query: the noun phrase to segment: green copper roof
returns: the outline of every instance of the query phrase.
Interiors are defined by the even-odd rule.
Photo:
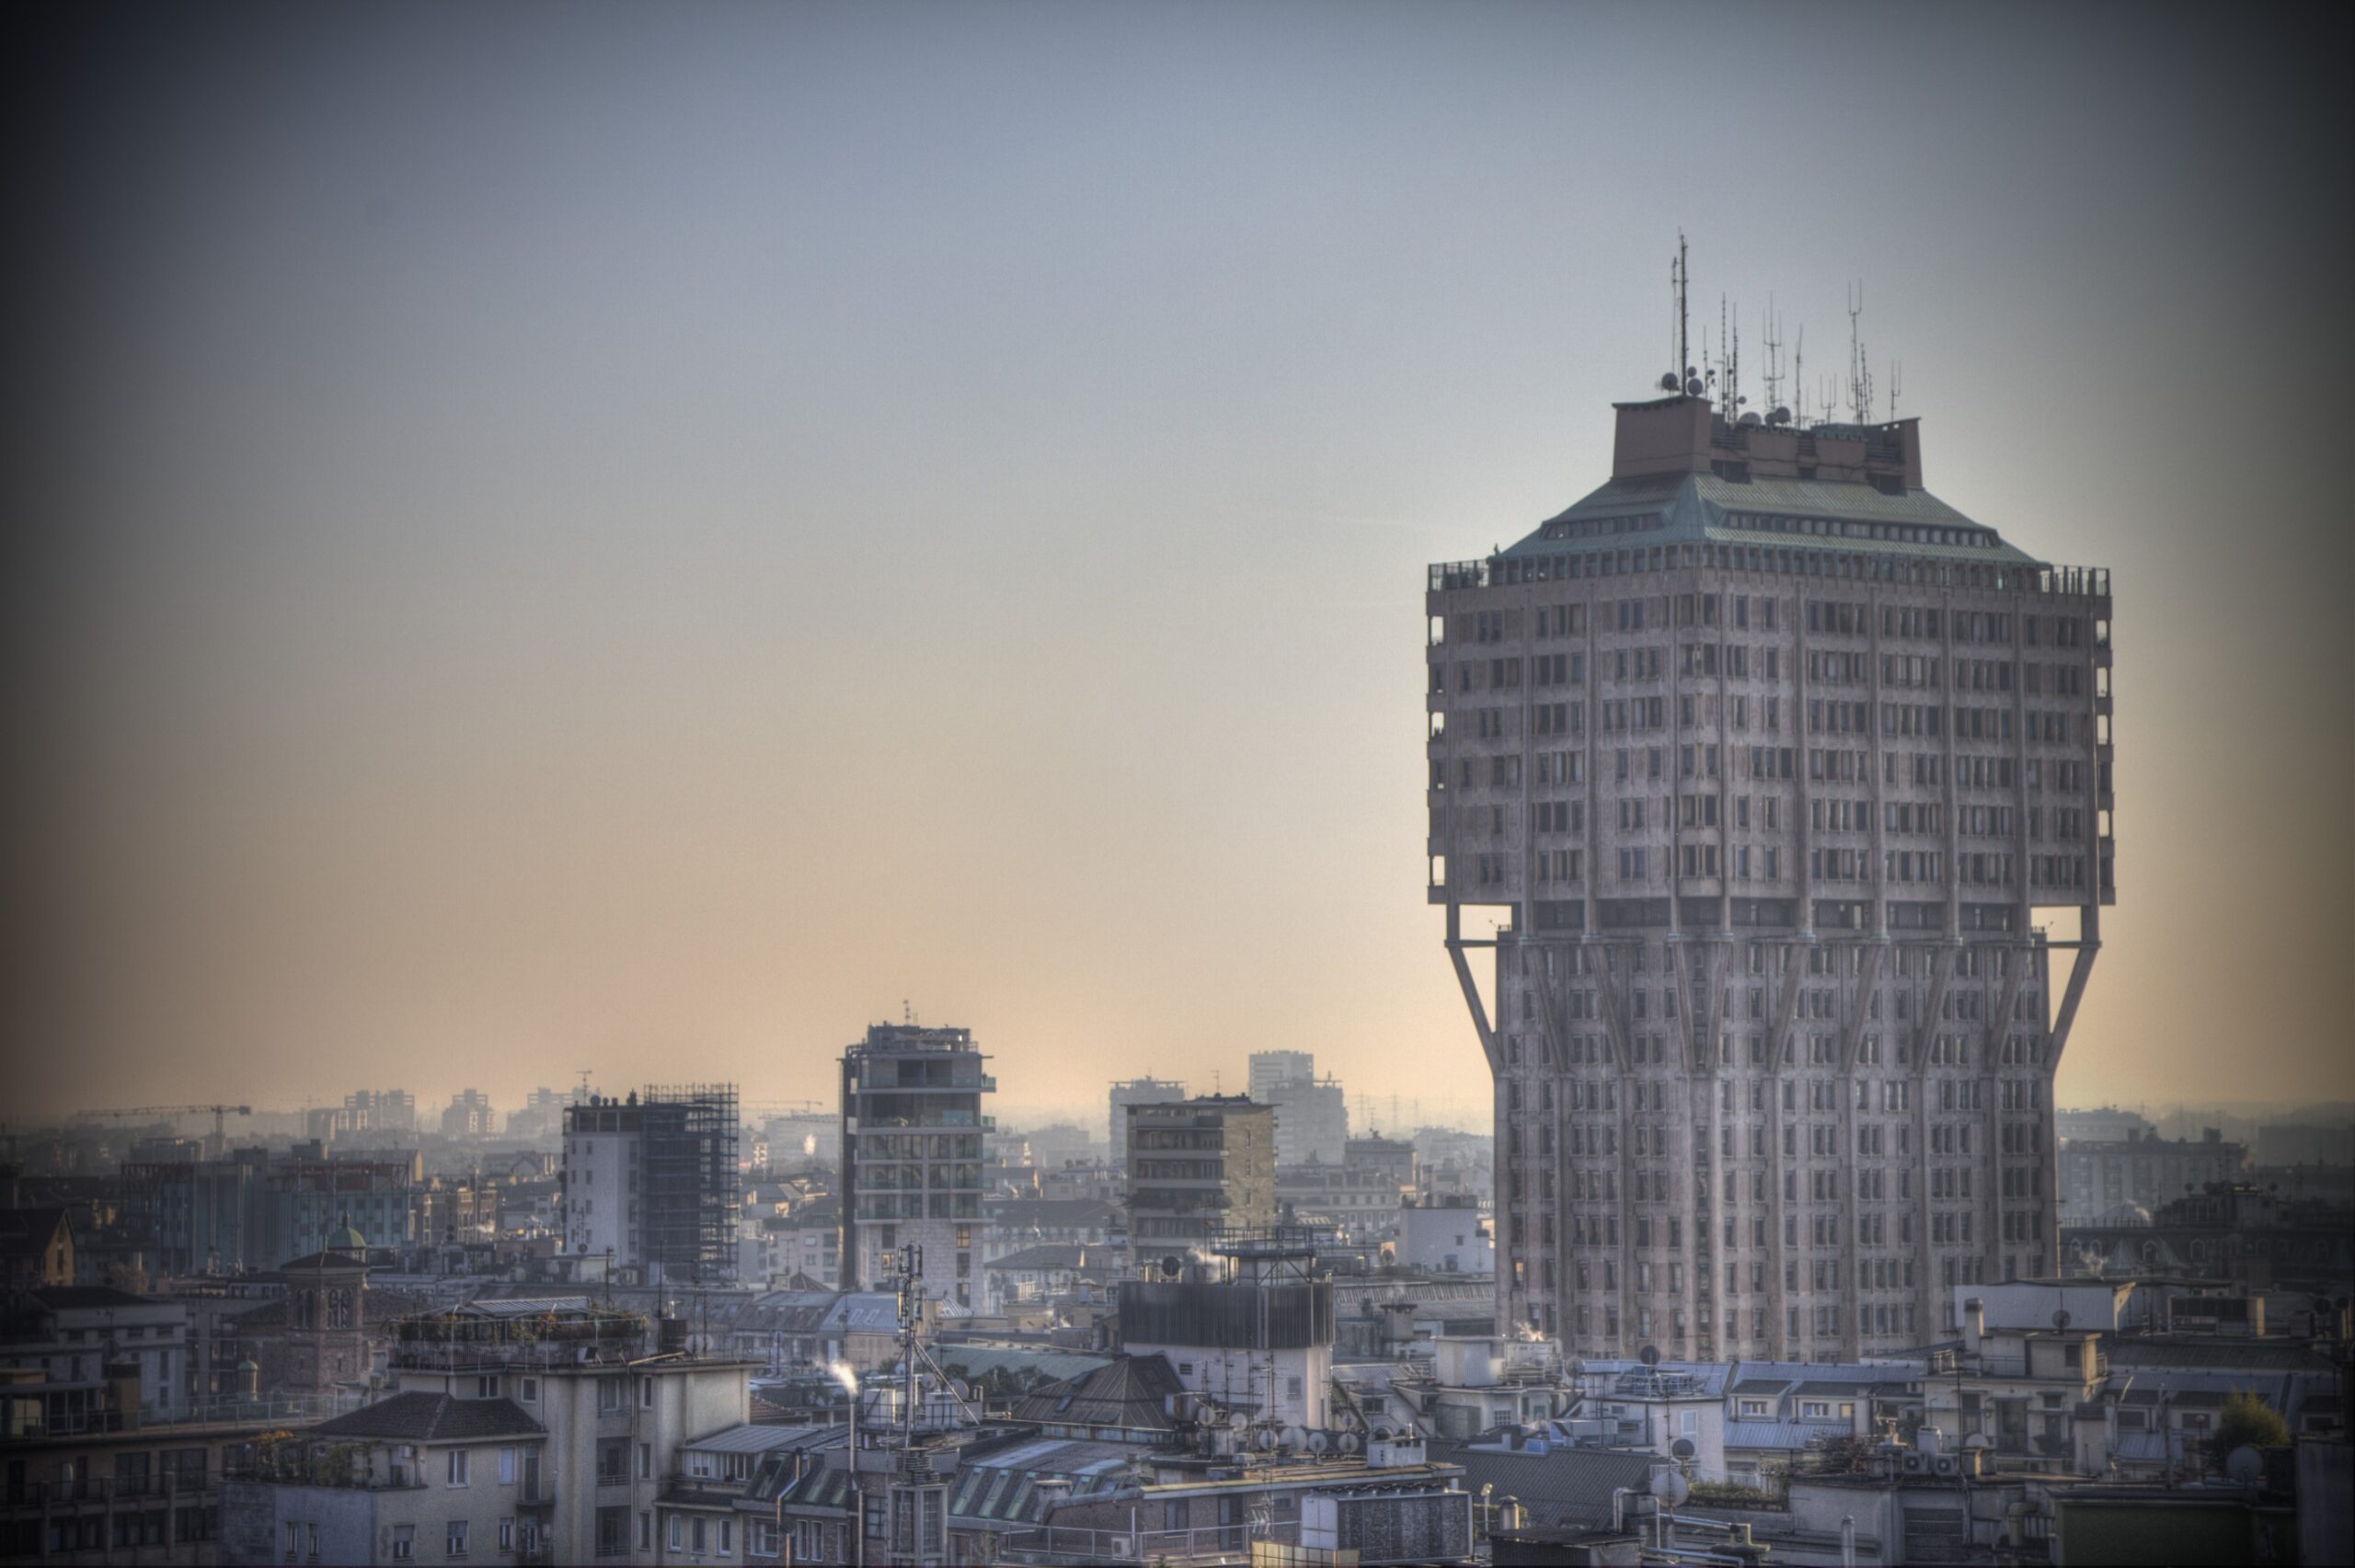
[[[1511,558],[1698,542],[1891,555],[1991,564],[2041,564],[1921,488],[1887,490],[1871,484],[1794,479],[1730,480],[1712,474],[1686,474],[1608,482],[1504,552]]]

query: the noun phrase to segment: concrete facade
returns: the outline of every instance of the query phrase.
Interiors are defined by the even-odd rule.
[[[1277,1221],[1273,1108],[1239,1096],[1209,1095],[1174,1104],[1130,1106],[1128,1195],[1131,1244],[1141,1261],[1166,1253],[1178,1254],[1224,1236],[1269,1230]]]
[[[2110,614],[2107,573],[2039,563],[1923,491],[1918,422],[1860,426],[1729,423],[1699,396],[1620,406],[1613,480],[1509,550],[1430,570],[1427,598],[1430,901],[1447,910],[1447,945],[1495,1083],[1499,1322],[1560,1335],[1574,1353],[1799,1358],[1899,1349],[1935,1331],[1947,1287],[2051,1270],[2056,1255],[2051,1084],[2112,899]],[[1496,922],[1493,939],[1466,931],[1466,908]]]
[[[1109,1093],[1109,1164],[1124,1173],[1127,1165],[1127,1108],[1133,1104],[1167,1104],[1187,1098],[1184,1083],[1147,1077],[1112,1082]]]
[[[982,1100],[996,1088],[968,1028],[876,1024],[842,1058],[843,1287],[847,1289],[887,1288],[891,1270],[886,1257],[911,1244],[921,1248],[925,1293],[970,1310],[982,1297],[978,1242],[983,1231],[982,1143],[995,1120],[982,1111]]]

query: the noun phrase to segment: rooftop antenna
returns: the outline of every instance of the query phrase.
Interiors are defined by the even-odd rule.
[[[1675,314],[1672,366],[1661,378],[1660,387],[1672,395],[1697,395],[1702,389],[1694,379],[1694,368],[1690,361],[1688,309],[1689,272],[1685,237],[1680,229],[1677,254],[1671,264],[1671,287]]]
[[[1689,260],[1685,236],[1680,228],[1676,274],[1677,279],[1676,296],[1678,317],[1677,369],[1684,383],[1684,390],[1690,395],[1693,368],[1690,359],[1688,318],[1689,294]]]
[[[1859,423],[1868,419],[1868,395],[1866,390],[1864,349],[1860,335],[1860,318],[1863,306],[1863,287],[1860,280],[1849,285],[1848,312],[1851,322],[1851,350],[1849,369],[1849,403],[1852,418]]]
[[[1763,342],[1767,358],[1763,378],[1769,414],[1781,406],[1780,388],[1782,383],[1779,324],[1771,292]]]
[[[1896,420],[1899,395],[1901,384],[1901,361],[1892,361],[1890,369],[1888,392],[1888,418],[1891,423]]]
[[[1794,357],[1793,379],[1798,406],[1798,425],[1804,429],[1807,422],[1804,410],[1805,401],[1805,384],[1803,374],[1804,324],[1798,330]]]

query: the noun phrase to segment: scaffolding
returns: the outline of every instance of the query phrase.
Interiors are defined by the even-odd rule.
[[[733,1280],[736,1264],[739,1106],[735,1084],[651,1085],[641,1096],[646,1219],[642,1256],[671,1282],[716,1285]]]

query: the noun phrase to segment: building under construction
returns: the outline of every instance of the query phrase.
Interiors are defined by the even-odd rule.
[[[566,1250],[583,1258],[584,1272],[607,1276],[635,1271],[646,1283],[712,1284],[732,1280],[735,1270],[738,1163],[738,1097],[734,1084],[653,1087],[622,1100],[600,1096],[566,1107],[563,1184]]]

